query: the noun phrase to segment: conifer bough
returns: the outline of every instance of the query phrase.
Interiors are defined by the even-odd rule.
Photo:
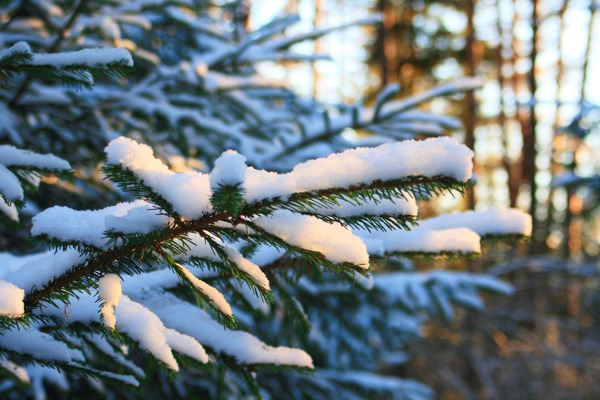
[[[279,174],[257,170],[247,166],[242,155],[225,152],[209,175],[198,172],[175,173],[154,156],[150,147],[120,137],[106,147],[108,176],[124,190],[144,198],[95,211],[77,211],[64,207],[53,207],[38,214],[33,220],[32,234],[58,250],[3,277],[2,295],[13,302],[3,313],[6,318],[36,319],[40,317],[61,318],[67,323],[103,323],[106,329],[127,336],[173,371],[180,369],[171,351],[184,354],[204,364],[209,361],[203,346],[219,347],[192,335],[194,323],[174,322],[170,312],[165,312],[161,298],[181,307],[188,303],[167,291],[178,286],[187,286],[200,304],[211,311],[218,321],[233,329],[236,324],[231,306],[219,290],[205,282],[208,267],[216,272],[209,278],[233,278],[244,284],[265,301],[274,301],[268,278],[255,263],[238,250],[250,245],[272,248],[305,260],[315,268],[322,267],[341,273],[365,275],[363,286],[369,286],[369,253],[382,255],[417,250],[397,247],[415,237],[422,246],[418,251],[434,253],[444,250],[466,253],[479,251],[479,235],[460,224],[476,225],[482,219],[471,214],[424,221],[429,228],[406,231],[390,230],[378,223],[382,216],[414,222],[416,217],[415,195],[438,193],[468,184],[472,167],[472,152],[452,139],[442,138],[386,144],[375,148],[355,149],[299,164],[288,174]],[[487,218],[488,224],[478,224],[488,233],[529,234],[528,218],[518,211],[496,208]],[[310,357],[299,350],[267,347],[277,360],[273,364],[312,369]],[[51,306],[39,307],[60,300],[69,302],[69,312],[61,313]],[[349,229],[346,219],[350,216],[364,224],[362,228]],[[99,313],[92,292],[96,285],[103,306]],[[442,242],[446,232],[466,243]],[[263,364],[262,359],[243,358],[243,364]],[[217,193],[228,189],[234,195],[216,196],[211,189]],[[220,347],[224,354],[236,358],[239,354]],[[36,273],[43,264],[46,274]],[[84,361],[71,359],[69,365]]]

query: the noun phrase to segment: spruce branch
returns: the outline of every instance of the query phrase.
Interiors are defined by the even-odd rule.
[[[346,227],[366,230],[369,232],[374,231],[409,230],[413,227],[418,226],[418,217],[410,215],[368,215],[368,214],[357,216],[341,217],[333,215],[323,215],[318,213],[302,212],[305,215],[310,215],[329,223],[338,223]]]
[[[445,261],[462,259],[466,258],[471,259],[479,257],[481,253],[471,252],[466,253],[461,251],[441,251],[437,252],[417,251],[396,251],[392,252],[386,252],[386,257],[400,257],[417,260],[422,260],[430,262],[439,261]]]
[[[335,264],[328,261],[322,254],[297,247],[289,244],[252,223],[244,220],[258,215],[267,215],[276,209],[295,205],[301,206],[303,202],[318,198],[343,199],[351,199],[350,195],[361,195],[368,196],[369,192],[375,193],[382,198],[396,198],[405,196],[404,191],[431,195],[453,190],[463,193],[473,182],[459,182],[452,178],[441,176],[432,178],[414,176],[396,180],[375,182],[347,188],[332,188],[292,194],[287,201],[280,198],[268,199],[247,204],[243,207],[239,218],[235,219],[239,223],[243,221],[251,228],[260,233],[251,237],[258,242],[271,245],[275,244],[297,256],[302,257],[314,265],[318,265],[336,271],[354,271],[366,276],[367,272],[362,268],[349,263]],[[234,221],[229,211],[212,212],[196,220],[176,221],[173,225],[147,236],[139,235],[139,241],[127,243],[120,247],[104,251],[100,251],[86,262],[52,281],[43,288],[36,289],[25,296],[26,309],[31,309],[47,296],[57,292],[61,293],[90,275],[109,267],[117,273],[120,259],[129,272],[134,273],[140,269],[132,256],[146,253],[148,248],[153,248],[192,232],[207,232],[219,235],[226,233],[227,229],[214,227],[214,224],[220,221]],[[153,193],[148,187],[143,187],[141,182],[131,183],[122,189],[136,193]],[[229,233],[240,239],[244,239],[244,234],[230,229]]]
[[[283,150],[274,156],[275,161],[279,160],[311,145],[322,142],[328,142],[338,135],[345,129],[349,128],[357,130],[371,130],[379,124],[392,120],[403,113],[414,108],[423,103],[435,98],[456,93],[475,89],[481,86],[481,82],[474,79],[471,81],[466,81],[461,85],[456,85],[452,82],[439,85],[430,90],[418,94],[401,101],[396,102],[385,111],[384,106],[393,97],[395,90],[395,86],[390,86],[388,90],[384,90],[378,100],[376,108],[371,117],[367,118],[361,118],[358,114],[356,106],[345,112],[351,116],[348,123],[344,123],[343,126],[337,126],[333,130],[327,123],[324,128],[315,132],[311,132],[311,136],[303,137],[298,143],[288,146]]]
[[[311,324],[300,302],[285,286],[277,277],[275,274],[271,274],[270,280],[276,287],[281,299],[286,307],[286,315],[290,317],[295,325],[301,330],[301,333],[306,334],[311,331]]]
[[[116,184],[120,188],[124,191],[130,193],[137,198],[142,198],[154,204],[167,215],[172,217],[177,221],[181,221],[181,216],[176,212],[171,204],[162,196],[154,191],[141,180],[130,170],[117,165],[106,164],[101,168],[105,175],[105,178]]]
[[[93,86],[92,75],[116,78],[123,78],[131,76],[135,68],[128,65],[126,60],[119,60],[110,63],[103,67],[92,66],[81,64],[73,64],[58,66],[47,64],[35,64],[25,63],[13,65],[4,65],[0,64],[0,79],[7,80],[13,76],[20,73],[25,73],[30,79],[34,78],[49,82],[55,82],[77,90],[84,89],[91,90]]]
[[[240,184],[235,185],[219,185],[218,189],[212,193],[210,201],[216,211],[228,211],[233,218],[238,218],[244,206],[245,202],[243,196],[243,191]]]
[[[191,279],[188,272],[184,271],[184,267],[166,255],[163,255],[166,263],[176,274],[181,282],[186,286],[191,289],[197,302],[199,307],[210,310],[212,315],[217,318],[215,319],[233,330],[237,325],[237,321],[233,316],[224,312],[219,306],[214,303],[214,299],[209,296],[202,287],[198,286],[197,282]]]
[[[83,376],[98,379],[106,380],[121,385],[127,384],[126,381],[118,379],[113,375],[104,371],[93,369],[74,361],[68,362],[58,361],[54,360],[50,361],[42,358],[35,357],[29,354],[19,352],[19,353],[6,349],[0,347],[0,356],[7,358],[9,358],[19,364],[34,364],[57,369],[74,374],[78,376]],[[136,388],[131,386],[127,385],[129,388]],[[68,342],[63,342],[64,344],[68,344]]]
[[[219,278],[235,278],[240,280],[250,288],[254,294],[261,298],[265,303],[272,303],[274,300],[272,293],[270,290],[256,283],[251,275],[237,266],[235,262],[231,261],[229,256],[223,247],[212,238],[211,235],[203,234],[204,238],[221,260],[220,263],[204,260],[197,257],[190,258],[188,262],[199,266],[208,265],[209,269],[215,266],[220,272]]]
[[[72,26],[83,9],[86,1],[84,0],[79,0],[75,6],[73,11],[67,21],[56,34],[55,40],[47,50],[47,53],[53,53],[57,52],[65,36],[65,34]],[[15,108],[21,98],[29,87],[32,77],[27,75],[8,104],[10,108]]]

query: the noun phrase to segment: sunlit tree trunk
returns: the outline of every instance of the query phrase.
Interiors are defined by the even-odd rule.
[[[466,47],[466,76],[475,76],[477,63],[476,57],[474,23],[475,5],[473,0],[466,0],[465,9],[467,16]],[[475,129],[477,117],[476,112],[476,102],[473,91],[465,95],[464,119],[465,133],[465,143],[469,148],[474,149],[475,137]],[[467,196],[468,208],[473,208],[476,201],[474,191],[469,191]]]

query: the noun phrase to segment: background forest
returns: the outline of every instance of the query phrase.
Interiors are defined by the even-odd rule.
[[[42,180],[17,174],[28,199],[12,204],[2,201],[1,280],[36,257],[29,254],[75,246],[81,253],[96,255],[98,242],[50,229],[51,214],[42,210],[65,204],[74,210],[97,209],[137,198],[149,199],[163,214],[176,219],[182,210],[124,172],[106,145],[122,134],[152,147],[155,157],[177,174],[211,173],[212,204],[218,211],[269,215],[277,205],[255,210],[248,199],[240,200],[240,168],[286,172],[307,160],[358,146],[373,147],[414,138],[453,136],[474,150],[474,186],[455,180],[346,192],[282,203],[283,209],[351,227],[378,246],[368,248],[373,271],[371,282],[362,280],[358,263],[334,264],[267,234],[245,236],[218,225],[209,232],[224,241],[209,246],[224,250],[216,258],[198,253],[185,261],[203,270],[195,276],[215,286],[232,304],[238,330],[228,330],[236,340],[249,332],[270,345],[303,348],[313,360],[295,353],[273,359],[284,348],[263,345],[264,354],[233,350],[211,338],[217,321],[231,327],[229,316],[180,267],[176,242],[167,242],[174,261],[161,256],[167,249],[150,247],[108,271],[124,276],[145,263],[143,274],[158,273],[169,266],[180,282],[160,288],[170,301],[195,301],[213,311],[212,334],[188,333],[207,348],[209,364],[196,354],[182,354],[172,342],[173,364],[157,356],[118,322],[116,332],[103,305],[103,318],[88,325],[69,322],[69,313],[79,315],[76,301],[60,303],[59,313],[30,314],[35,332],[82,352],[91,362],[83,368],[81,365],[57,364],[64,372],[12,348],[0,337],[0,369],[8,378],[0,383],[0,398],[156,398],[543,399],[596,398],[600,391],[596,377],[600,369],[598,256],[600,252],[600,22],[596,0],[336,1],[0,1],[0,142],[39,153],[51,153],[72,163],[74,176],[60,169],[34,171]],[[408,246],[396,249],[381,231],[410,230],[417,205],[424,230],[467,227],[481,237],[481,247],[432,248],[430,241],[401,236]],[[33,56],[93,47],[121,47],[126,57],[92,67],[53,60],[60,72],[22,69],[28,62],[11,58],[20,49]],[[123,292],[153,310],[169,329],[187,329],[170,318],[177,310],[136,295],[124,279]],[[515,207],[529,213],[534,221],[530,239],[521,225],[524,214],[494,206]],[[371,216],[373,199],[398,201],[395,206]],[[238,255],[264,269],[260,278],[242,269]],[[464,221],[436,217],[454,210],[476,209],[480,214],[459,214]],[[84,283],[106,303],[98,275]],[[81,287],[69,288],[47,302],[64,301]],[[146,392],[126,389],[134,376]],[[143,151],[132,142],[116,142],[131,152]],[[118,364],[118,375],[102,374],[100,369]],[[212,180],[228,182],[220,193]],[[334,203],[347,211],[324,211]],[[243,158],[222,151],[235,148]],[[182,289],[196,287],[195,298]],[[127,236],[110,236],[112,244]],[[135,237],[138,245],[151,237]],[[182,365],[175,379],[173,365]],[[280,252],[266,251],[274,243]]]
[[[446,79],[475,75],[487,81],[481,90],[466,94],[458,104],[439,98],[427,105],[429,110],[439,110],[462,117],[464,130],[457,134],[476,151],[475,168],[478,184],[460,207],[483,209],[495,204],[517,206],[534,216],[533,240],[521,249],[521,256],[492,252],[481,260],[453,264],[451,268],[489,271],[505,278],[517,288],[514,296],[491,304],[482,315],[468,315],[449,326],[433,322],[424,333],[429,340],[413,345],[413,361],[404,366],[402,372],[428,375],[428,382],[447,398],[595,398],[599,389],[593,377],[598,373],[599,364],[597,339],[598,257],[600,250],[599,194],[600,136],[600,75],[600,25],[597,1],[537,1],[533,0],[455,1],[380,1],[348,2],[325,1],[286,2],[288,9],[304,9],[307,25],[330,20],[343,21],[361,14],[365,8],[382,13],[382,25],[371,30],[371,46],[365,54],[348,45],[340,50],[339,43],[360,42],[358,31],[338,33],[338,37],[320,39],[314,48],[334,53],[335,67],[317,63],[303,71],[314,79],[312,96],[329,100],[335,92],[340,99],[353,98],[358,88],[370,87],[373,92],[391,82],[399,82],[403,94],[413,94]],[[358,71],[369,78],[354,79]]]

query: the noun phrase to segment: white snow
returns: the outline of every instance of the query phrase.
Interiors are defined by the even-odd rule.
[[[110,213],[106,216],[104,221],[105,225],[105,230],[118,232],[128,234],[138,233],[139,234],[146,234],[166,226],[173,220],[165,215],[158,214],[158,210],[154,209],[152,205],[142,200],[137,200],[130,204],[132,208],[124,207],[114,213]],[[128,203],[120,203],[120,205],[125,205]],[[121,211],[125,211],[124,215]]]
[[[330,224],[314,217],[293,213],[287,210],[277,210],[270,215],[256,218],[253,222],[290,244],[309,250],[320,252],[330,261],[337,264],[348,262],[366,269],[369,267],[369,259],[366,246],[357,236],[353,235],[351,230],[343,227],[336,223]]]
[[[22,367],[14,363],[9,360],[4,359],[0,359],[0,368],[4,369],[12,374],[23,383],[28,384],[30,383],[30,378],[26,370]]]
[[[107,164],[120,166],[131,171],[146,185],[150,187],[168,201],[181,216],[187,219],[193,219],[198,218],[211,210],[210,197],[210,179],[208,175],[196,172],[177,173],[170,171],[168,167],[158,159],[154,158],[152,149],[148,146],[124,137],[121,137],[110,142],[105,149],[107,156]]]
[[[434,177],[440,175],[448,176],[462,182],[467,181],[472,175],[473,152],[453,138],[441,137],[421,141],[409,140],[401,142],[386,143],[374,148],[356,148],[322,158],[307,161],[297,165],[289,174],[278,174],[259,171],[249,168],[246,177],[247,201],[254,201],[258,199],[280,197],[285,200],[293,193],[338,187],[347,188],[354,185],[369,184],[377,180],[391,180],[414,176]]]
[[[173,174],[166,165],[154,157],[152,148],[144,144],[140,144],[131,139],[120,137],[109,143],[105,150],[107,157],[107,164],[114,165],[120,165],[133,171],[140,174],[150,175],[153,173]]]
[[[247,167],[246,162],[246,158],[242,155],[232,150],[227,150],[215,161],[215,165],[210,174],[210,187],[213,193],[221,186],[233,186],[244,182]]]
[[[140,300],[143,304],[149,308],[164,321],[165,325],[171,328],[194,337],[201,343],[213,349],[214,351],[232,356],[239,362],[245,364],[263,364],[290,365],[309,368],[313,368],[312,360],[308,354],[301,350],[287,347],[273,347],[269,346],[250,334],[245,332],[232,330],[224,330],[222,325],[213,320],[196,306],[180,300],[170,293],[166,293],[158,295],[149,295]]]
[[[273,263],[286,254],[284,251],[275,247],[262,245],[258,247],[250,258],[252,262],[262,267],[266,266]]]
[[[226,254],[228,259],[251,278],[255,284],[269,290],[269,284],[268,280],[260,268],[252,262],[246,259],[234,248],[226,245],[219,238],[213,238],[223,249]],[[190,251],[183,257],[179,257],[180,260],[188,260],[191,258],[197,258],[217,262],[222,262],[219,256],[215,253],[207,242],[197,233],[193,233],[187,236],[191,240]]]
[[[115,328],[116,322],[114,311],[114,307],[119,306],[119,301],[122,295],[121,280],[119,276],[115,274],[107,274],[98,280],[98,294],[103,299],[104,303],[101,308],[101,312],[103,316],[103,322],[106,327],[111,330]]]
[[[458,228],[438,230],[432,230],[419,227],[411,231],[392,231],[382,232],[374,231],[370,233],[363,230],[355,231],[358,236],[361,237],[367,246],[369,254],[376,255],[383,255],[387,253],[416,252],[437,253],[448,251],[467,253],[481,253],[480,236],[468,228]]]
[[[0,265],[2,266],[0,269],[0,279],[6,279],[7,276],[14,272],[19,270],[22,266],[26,264],[30,261],[35,260],[45,255],[49,254],[48,252],[26,255],[16,255],[6,252],[2,252],[0,255]]]
[[[0,163],[9,166],[29,167],[59,171],[72,169],[71,168],[70,164],[64,160],[51,154],[40,154],[32,152],[32,151],[19,149],[9,145],[0,145]]]
[[[393,115],[410,110],[410,112],[414,112],[412,109],[418,105],[426,101],[443,95],[452,94],[457,92],[476,89],[481,87],[486,83],[482,78],[466,77],[465,77],[441,84],[428,90],[422,91],[409,97],[393,101],[386,104],[382,113],[382,117],[390,116]],[[432,114],[431,119],[436,118],[436,116]]]
[[[201,344],[192,337],[181,333],[173,329],[165,328],[163,332],[169,345],[175,351],[193,358],[200,361],[206,364],[209,360],[208,356]]]
[[[126,66],[133,66],[133,61],[130,52],[123,48],[92,48],[71,52],[64,52],[53,54],[34,54],[32,65],[52,65],[57,67],[61,67],[71,65],[84,65],[90,67],[107,67],[109,64],[124,60]]]
[[[194,286],[198,290],[202,293],[208,298],[210,303],[218,310],[222,313],[228,316],[232,315],[231,307],[224,297],[221,292],[194,276],[191,272],[181,265],[177,263],[177,268],[179,272],[183,274]]]
[[[119,304],[115,306],[116,327],[118,331],[127,335],[139,343],[141,348],[146,350],[172,370],[177,371],[179,368],[171,352],[172,349],[204,363],[208,362],[208,357],[203,348],[195,339],[183,333],[165,327],[159,317],[142,305],[132,300],[126,295],[122,295],[119,300]],[[68,310],[68,317],[61,309],[50,307],[43,310],[43,314],[53,316],[71,323],[77,321],[87,323],[100,321],[94,297],[86,293],[78,294],[79,299],[72,298]],[[102,293],[109,298],[116,298],[117,293],[116,284],[112,282],[103,286]],[[153,294],[162,297],[162,295],[169,296],[161,290],[148,292],[141,288],[138,292],[132,290],[131,293],[143,297]],[[193,324],[197,323],[187,315],[186,320]],[[203,312],[195,305],[189,306],[201,313]],[[223,333],[223,326],[213,321],[220,329]],[[135,280],[136,276],[128,279]],[[168,271],[172,277],[173,272]]]
[[[0,59],[10,56],[16,53],[27,53],[31,54],[31,49],[28,43],[24,42],[18,42],[9,48],[0,50]]]
[[[4,330],[0,336],[0,346],[5,349],[13,351],[18,353],[27,354],[37,359],[47,361],[55,361],[68,363],[74,361],[84,361],[84,357],[79,350],[69,348],[65,343],[57,341],[51,336],[36,329],[35,325],[25,329],[17,329],[15,328]]]
[[[226,252],[228,259],[234,263],[241,270],[251,277],[251,278],[256,285],[268,290],[270,287],[269,282],[266,276],[262,271],[259,266],[246,259],[236,250],[230,247],[225,247],[224,250]]]
[[[499,234],[521,234],[527,236],[531,236],[532,226],[532,219],[530,215],[518,209],[504,207],[502,206],[496,206],[484,211],[475,211],[457,212],[450,214],[442,215],[426,220],[420,222],[420,228],[435,229],[442,229],[462,227],[468,228],[476,232],[480,235]]]
[[[245,301],[253,308],[251,309],[260,311],[264,314],[268,313],[270,308],[268,303],[265,302],[265,301],[246,285],[242,284],[237,280],[232,280],[229,282],[231,286],[239,295],[243,297]],[[236,312],[236,316],[239,320],[240,313]]]
[[[375,109],[379,108],[383,105],[382,103],[390,100],[400,92],[401,88],[400,83],[393,83],[385,86],[377,95],[375,101]]]
[[[25,263],[18,269],[4,277],[5,280],[28,292],[35,288],[40,289],[56,277],[60,276],[75,266],[85,263],[87,260],[87,256],[79,254],[80,253],[72,248],[67,250],[59,250],[55,252],[43,253],[27,259],[31,261]]]
[[[16,175],[9,170],[4,164],[0,164],[0,192],[4,197],[7,200],[11,202],[18,200],[22,200],[24,197],[24,193],[20,183]]]
[[[167,289],[177,287],[180,283],[178,278],[169,268],[141,273],[132,278],[126,277],[122,283],[123,292],[127,294],[139,293],[146,291],[153,291],[159,289]],[[190,266],[186,269],[198,278],[212,278],[218,275],[218,271],[211,271]]]
[[[24,313],[24,290],[10,283],[0,279],[0,314],[12,318],[16,318],[22,316]]]
[[[396,394],[400,394],[400,398],[419,399],[427,399],[433,397],[433,392],[431,388],[419,382],[413,380],[400,378],[393,376],[385,376],[369,372],[358,370],[348,370],[344,371],[319,369],[316,374],[316,378],[325,378],[337,381],[346,385],[355,385],[377,391],[385,390]]]
[[[443,137],[418,141],[413,140],[384,144],[375,148],[358,148],[331,155],[326,158],[311,160],[296,166],[292,173],[296,179],[300,191],[340,187],[344,188],[363,183],[370,183],[376,180],[389,180],[420,175],[430,177],[441,175],[452,177],[459,181],[466,181],[471,177],[473,153],[465,146],[459,143],[455,138]]]
[[[34,364],[26,367],[27,372],[31,379],[31,388],[33,392],[35,400],[46,400],[47,396],[46,389],[44,385],[44,382],[53,384],[63,391],[68,391],[70,386],[69,385],[66,374],[52,367]]]
[[[78,297],[76,299],[73,295],[69,300],[68,306],[64,308],[52,307],[46,307],[42,309],[36,309],[35,312],[38,315],[46,315],[61,319],[68,323],[79,322],[88,324],[94,322],[101,323],[98,311],[98,304],[95,297],[89,293],[77,293]]]
[[[175,288],[180,282],[176,274],[175,275],[171,269],[161,269],[152,271],[144,272],[138,275],[133,279],[126,276],[122,283],[122,289],[124,293],[129,294],[166,288]]]
[[[1,196],[0,198],[0,212],[4,213],[8,218],[14,221],[19,222],[19,218],[18,211],[15,205],[16,204],[12,204],[8,205]]]
[[[352,278],[355,282],[357,284],[361,287],[367,290],[369,290],[373,288],[373,278],[371,273],[369,276],[365,276],[358,274],[352,274],[348,272],[347,273],[349,276],[350,274]]]
[[[65,242],[81,242],[102,249],[108,249],[108,240],[104,232],[111,230],[129,234],[136,233],[145,234],[167,225],[172,220],[165,215],[159,215],[157,210],[152,210],[152,205],[142,200],[137,200],[133,202],[125,202],[98,210],[88,210],[78,211],[67,207],[55,206],[38,213],[32,220],[33,225],[30,233],[35,236],[44,235]],[[119,245],[119,241],[114,244]]]
[[[292,193],[297,191],[296,183],[290,174],[281,174],[274,172],[254,169],[253,167],[248,167],[246,173],[245,196],[245,200],[249,203],[266,198],[273,198],[279,196],[286,200]]]
[[[399,272],[378,274],[374,276],[374,287],[388,296],[391,300],[400,302],[412,310],[430,308],[436,302],[445,307],[445,312],[449,317],[452,313],[450,300],[477,309],[483,308],[483,302],[477,294],[477,289],[483,289],[506,295],[513,294],[513,288],[508,284],[494,277],[488,275],[451,271],[438,270],[420,273],[407,272]]]
[[[419,226],[414,228],[410,231],[369,232],[363,229],[356,229],[352,232],[362,239],[371,255],[383,255],[387,253],[415,252],[438,253],[445,251],[467,253],[481,253],[481,235],[497,234],[501,235],[512,234],[522,234],[527,236],[531,235],[531,217],[522,211],[503,207],[494,207],[486,211],[474,212],[475,211],[459,212],[440,216],[421,221]]]
[[[100,334],[87,334],[86,337],[89,341],[101,351],[114,360],[120,364],[128,368],[138,376],[145,379],[145,372],[141,368],[125,357],[123,353],[116,351],[107,341],[107,339]]]
[[[124,375],[101,370],[89,369],[89,370],[98,374],[102,376],[123,382],[134,387],[138,387],[139,383],[137,379],[133,376],[129,375]]]
[[[192,233],[187,236],[191,241],[190,250],[183,259],[197,258],[201,259],[205,259],[211,261],[219,262],[223,261],[220,258],[208,243],[204,239],[200,234],[196,233]],[[224,245],[220,239],[213,237],[212,239],[220,245]]]
[[[120,331],[139,343],[141,348],[146,350],[172,370],[178,371],[179,367],[170,349],[175,348],[179,351],[204,363],[208,361],[208,357],[196,341],[195,345],[192,338],[174,333],[163,325],[162,321],[153,313],[142,305],[131,300],[126,294],[119,299],[119,305],[115,307],[116,327]],[[68,317],[61,309],[50,307],[43,310],[44,314],[59,318],[69,323],[77,321],[87,323],[100,321],[96,303],[93,296],[86,293],[78,294],[79,299],[72,298],[68,310]],[[0,345],[2,345],[2,340],[0,336]]]
[[[124,295],[119,305],[116,309],[117,326],[118,330],[126,334],[140,343],[140,347],[146,350],[172,370],[178,371],[179,367],[171,351],[170,345],[177,347],[181,351],[185,346],[189,346],[192,342],[186,337],[174,334],[165,327],[159,317],[143,306],[131,300],[128,296]],[[199,356],[202,352],[198,344],[184,353],[192,357]],[[208,358],[204,352],[204,356],[196,359],[201,362],[208,362]]]

